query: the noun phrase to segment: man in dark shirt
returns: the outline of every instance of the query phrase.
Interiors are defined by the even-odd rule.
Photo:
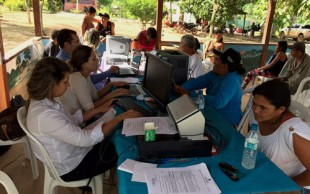
[[[45,46],[44,50],[43,57],[56,57],[60,49],[59,48],[58,42],[57,41],[57,37],[59,33],[59,30],[53,30],[51,33],[51,39],[49,43]]]

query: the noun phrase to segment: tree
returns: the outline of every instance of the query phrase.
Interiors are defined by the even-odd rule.
[[[146,24],[154,22],[156,18],[156,1],[152,0],[127,0],[126,4],[126,8],[130,11],[131,14],[139,19],[141,23],[141,28],[144,29],[146,28]]]

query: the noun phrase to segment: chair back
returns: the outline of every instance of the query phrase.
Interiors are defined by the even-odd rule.
[[[292,100],[291,101],[291,106],[289,108],[290,111],[294,114],[300,118],[305,122],[310,122],[310,113],[308,109],[300,103],[296,101]]]
[[[41,142],[31,134],[26,126],[26,111],[25,107],[22,107],[18,110],[17,115],[18,121],[21,127],[26,134],[27,136],[30,140],[34,148],[34,146],[39,149],[34,149],[35,151],[39,150],[44,158],[44,161],[41,162],[43,162],[45,167],[47,168],[50,175],[52,177],[58,181],[58,182],[65,183],[60,177],[58,172],[55,167],[48,153],[45,149]],[[38,153],[35,153],[37,157],[38,158],[39,158],[37,154]]]
[[[307,77],[303,79],[299,85],[297,90],[295,94],[293,95],[292,96],[292,100],[294,100],[302,104],[306,107],[310,107],[310,90],[309,88],[305,89],[307,87],[309,87],[309,83],[306,83],[310,81],[310,77]]]
[[[44,46],[41,41],[35,40],[37,39],[33,39],[31,40],[32,42],[32,46],[34,53],[37,57],[37,59],[41,60],[39,59],[43,58],[44,50]]]
[[[17,194],[19,193],[15,185],[11,179],[7,174],[2,171],[0,171],[0,182],[4,187],[6,190],[8,194]]]
[[[248,94],[250,94],[248,101],[246,105],[242,114],[242,117],[237,128],[237,131],[241,132],[242,129],[251,111],[252,107],[252,102],[253,98],[252,91],[254,90],[255,86],[253,87],[248,88],[244,90],[243,91],[243,95]]]

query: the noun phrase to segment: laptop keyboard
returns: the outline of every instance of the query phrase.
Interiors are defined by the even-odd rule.
[[[132,84],[130,86],[130,92],[131,96],[146,95],[146,93],[145,93],[140,85]]]
[[[116,101],[116,105],[120,107],[121,108],[126,111],[131,109],[136,110],[136,111],[141,113],[142,115],[146,117],[153,116],[154,116],[154,113],[150,112],[143,108],[138,104],[131,99],[129,98],[121,98]]]
[[[123,75],[121,74],[133,74],[133,71],[130,69],[124,68],[120,68],[119,73],[119,74]]]

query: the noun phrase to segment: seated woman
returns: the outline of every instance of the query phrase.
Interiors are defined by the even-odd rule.
[[[136,45],[134,49],[140,51],[150,51],[155,50],[153,49],[159,50],[158,42],[157,37],[157,32],[155,28],[151,27],[150,27],[146,30],[144,30],[140,32],[137,36],[135,41],[134,42],[134,43],[137,42],[138,44],[133,44]]]
[[[83,37],[86,31],[92,28],[95,28],[94,24],[93,23],[93,22],[100,23],[101,21],[95,18],[96,13],[96,9],[92,6],[87,6],[89,7],[84,7],[85,16],[84,16],[81,27],[81,37]]]
[[[61,98],[61,100],[68,109],[71,114],[75,113],[78,109],[82,109],[84,111],[88,111],[97,107],[101,105],[111,99],[117,96],[130,95],[129,90],[125,89],[118,89],[114,91],[109,93],[112,86],[118,87],[127,84],[126,82],[111,82],[106,85],[101,89],[97,91],[90,79],[90,73],[97,70],[98,66],[98,59],[96,54],[94,50],[90,47],[84,45],[80,45],[72,52],[71,57],[69,63],[72,67],[73,71],[70,75],[69,83],[70,85],[66,91]]]
[[[257,75],[261,76],[273,78],[278,76],[287,60],[286,49],[287,51],[287,42],[285,41],[279,41],[275,50],[275,52],[265,66],[258,68],[248,72],[242,84],[242,89],[244,90],[247,86],[250,81],[254,80]]]
[[[220,51],[224,51],[223,33],[223,31],[219,29],[214,32],[214,37],[210,40],[204,45],[204,59],[207,60],[211,61],[213,64],[214,60],[212,59],[213,55],[213,49],[219,50]]]
[[[182,85],[182,87],[178,86],[174,88],[176,93],[179,94],[189,93],[189,91],[193,91],[202,89],[207,88],[207,94],[205,97],[205,103],[214,108],[225,118],[234,126],[238,125],[242,115],[241,110],[241,104],[242,92],[240,87],[242,79],[239,75],[245,72],[240,63],[241,58],[239,53],[234,50],[230,48],[223,53],[219,51],[214,49],[213,51],[215,55],[214,58],[214,69],[206,74],[194,79],[189,80]]]
[[[262,84],[256,87],[253,92],[253,104],[252,108],[254,115],[259,127],[259,149],[275,164],[287,175],[293,179],[299,186],[310,186],[310,154],[309,150],[310,146],[310,130],[309,126],[293,114],[288,109],[290,105],[290,92],[287,84],[277,79],[273,79]]]
[[[102,121],[92,129],[88,130],[83,130],[77,125],[89,119],[80,110],[74,115],[70,115],[64,108],[61,102],[58,98],[64,93],[69,85],[70,68],[66,63],[56,58],[47,57],[39,60],[34,68],[27,85],[27,89],[29,97],[26,107],[27,112],[26,123],[28,129],[43,145],[49,154],[56,169],[64,181],[73,181],[88,178],[103,173],[116,165],[117,159],[117,154],[114,145],[109,141],[104,141],[113,131],[115,126],[127,118],[133,118],[139,116],[139,113],[131,110],[117,116],[109,121]],[[38,148],[33,150],[37,156],[41,161],[43,157]],[[108,146],[105,153],[100,152],[101,146]],[[100,160],[100,157],[104,157],[105,161]],[[110,104],[108,107],[111,108]]]
[[[101,23],[99,23],[97,24],[96,29],[99,33],[101,37],[101,42],[105,43],[106,41],[106,36],[109,35],[115,35],[115,26],[114,22],[109,21],[110,17],[109,14],[105,13],[103,14],[99,13],[99,15],[101,18]]]

